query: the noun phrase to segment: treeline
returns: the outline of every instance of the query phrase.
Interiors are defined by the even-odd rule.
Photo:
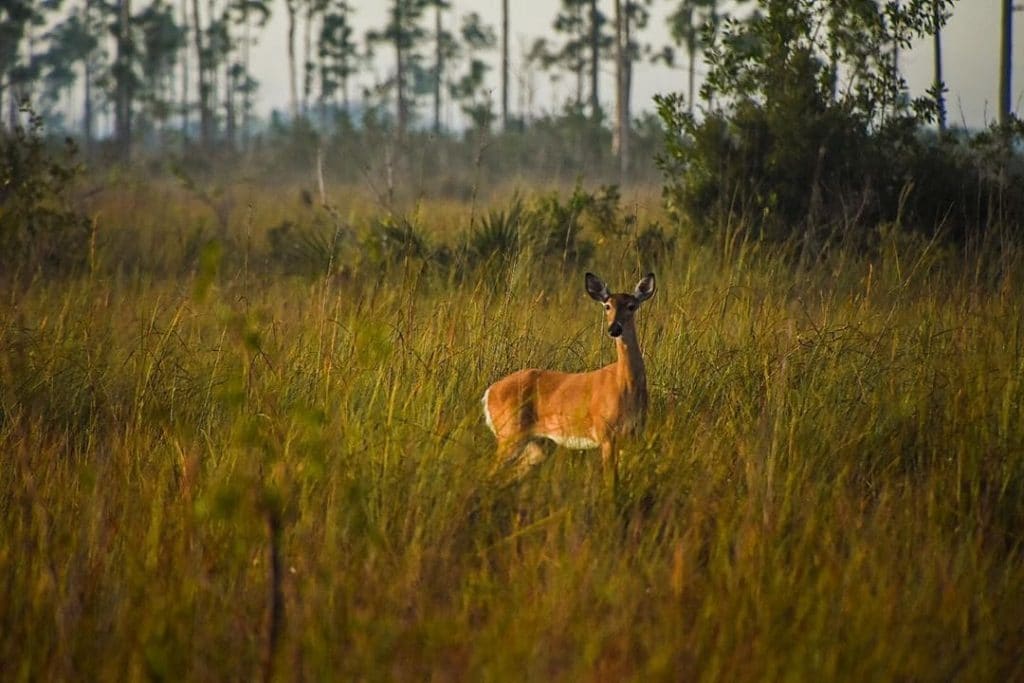
[[[246,147],[255,125],[254,101],[261,84],[252,64],[253,45],[266,37],[271,17],[281,14],[287,31],[285,56],[289,92],[287,118],[330,128],[340,119],[386,125],[403,135],[408,129],[445,131],[444,108],[455,105],[464,128],[513,130],[525,127],[533,105],[537,72],[570,84],[567,111],[586,115],[610,129],[614,151],[628,162],[633,74],[637,65],[653,60],[673,63],[679,47],[688,55],[690,84],[704,37],[717,26],[724,3],[713,0],[677,0],[667,3],[675,45],[654,46],[646,37],[654,0],[564,0],[552,8],[551,24],[556,38],[537,38],[524,47],[513,71],[509,30],[517,19],[515,3],[502,0],[500,26],[490,26],[476,12],[463,12],[450,0],[389,0],[385,23],[362,33],[356,28],[359,3],[334,0],[6,0],[0,3],[0,122],[11,128],[26,122],[23,104],[42,114],[49,127],[76,133],[88,150],[100,139],[125,159],[138,142],[161,144],[189,139],[208,150]],[[615,93],[601,93],[601,70],[615,72]],[[510,99],[514,86],[520,101],[517,108]],[[602,98],[615,104],[605,112]]]
[[[1024,221],[1024,163],[1019,152],[1024,126],[1007,110],[988,131],[946,130],[940,32],[955,6],[948,0],[918,0],[899,3],[761,0],[729,4],[743,13],[728,14],[715,1],[675,3],[671,24],[693,67],[698,53],[706,64],[701,90],[658,97],[658,117],[629,115],[629,90],[634,66],[648,59],[675,59],[671,46],[658,49],[642,40],[652,3],[616,2],[607,16],[596,0],[565,0],[554,22],[562,42],[539,40],[531,46],[531,61],[574,77],[575,91],[561,113],[525,121],[509,104],[507,67],[497,102],[486,89],[484,52],[501,43],[507,56],[507,27],[495,33],[472,14],[466,16],[459,39],[444,30],[454,9],[446,2],[398,0],[389,4],[388,23],[356,45],[350,5],[288,3],[292,117],[272,122],[257,140],[249,140],[255,79],[247,73],[247,47],[272,10],[268,4],[189,0],[177,7],[155,0],[141,13],[126,13],[130,0],[107,4],[86,0],[38,39],[44,44],[76,45],[53,37],[63,31],[82,36],[85,79],[76,80],[72,61],[65,87],[85,87],[82,138],[90,145],[96,109],[112,109],[116,127],[106,149],[123,157],[149,135],[193,154],[160,155],[161,172],[176,158],[181,177],[195,177],[197,186],[236,179],[204,161],[221,151],[250,147],[245,176],[279,184],[287,171],[318,175],[320,203],[324,204],[323,178],[368,187],[391,218],[425,195],[454,198],[476,209],[480,188],[496,188],[504,181],[535,187],[577,180],[617,185],[626,179],[654,182],[650,159],[657,159],[669,221],[661,232],[670,240],[677,229],[720,240],[725,250],[750,241],[790,244],[801,258],[820,259],[839,248],[875,249],[887,231],[910,232],[956,242],[1017,236]],[[58,109],[52,51],[40,49],[20,82],[4,69],[10,130],[0,137],[0,206],[5,207],[0,236],[12,254],[39,249],[38,235],[75,234],[78,245],[88,244],[89,221],[67,198],[79,168],[72,148],[56,164],[43,145],[44,119]],[[900,53],[928,36],[935,42],[935,80],[928,92],[912,97],[899,69]],[[617,67],[616,117],[603,111],[598,73],[610,55]],[[454,99],[473,123],[465,134],[445,130],[439,110]],[[55,2],[18,6],[32,10],[15,45],[60,4]],[[394,71],[366,86],[383,46],[394,51]],[[325,32],[338,37],[338,52],[325,49]],[[139,43],[118,41],[125,31],[141,36]],[[217,7],[226,12],[218,22],[204,23]],[[27,93],[38,108],[14,106]],[[17,63],[24,51],[16,49],[4,64]],[[46,250],[34,260],[60,260]],[[108,64],[104,39],[114,47]]]

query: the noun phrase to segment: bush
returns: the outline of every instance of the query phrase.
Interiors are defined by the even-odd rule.
[[[28,111],[30,126],[0,134],[0,271],[30,276],[40,273],[49,276],[67,274],[83,266],[88,260],[91,223],[87,216],[73,208],[69,195],[72,186],[81,169],[76,160],[77,150],[73,142],[68,138],[61,153],[53,153],[47,146],[42,134],[42,119],[32,111]]]
[[[762,0],[750,20],[727,22],[721,37],[707,53],[711,69],[702,95],[718,104],[699,119],[688,111],[680,94],[657,97],[659,113],[667,129],[665,149],[657,161],[665,179],[664,199],[677,220],[696,225],[704,235],[741,229],[756,239],[797,244],[805,254],[819,255],[837,240],[864,245],[878,222],[891,222],[928,234],[940,229],[957,238],[967,238],[995,224],[1007,225],[1024,217],[1024,201],[1010,191],[1022,178],[1009,153],[1017,130],[1007,129],[966,141],[921,133],[937,114],[935,91],[914,101],[906,97],[906,86],[888,55],[893,43],[902,45],[935,29],[930,6],[847,8],[817,1],[799,5]],[[827,38],[819,36],[820,16],[830,17]],[[845,69],[842,93],[837,85],[840,69]]]

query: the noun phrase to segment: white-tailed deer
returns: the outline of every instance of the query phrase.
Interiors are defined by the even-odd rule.
[[[521,370],[498,380],[485,391],[482,401],[487,424],[497,437],[499,463],[520,460],[521,472],[542,459],[545,454],[538,442],[546,438],[570,449],[601,449],[603,464],[613,465],[619,438],[635,432],[642,427],[648,399],[645,368],[635,331],[634,315],[640,304],[653,296],[655,289],[655,276],[651,272],[638,283],[633,293],[610,293],[605,283],[591,273],[586,273],[585,284],[588,295],[604,305],[608,333],[615,341],[617,361],[591,372],[569,373],[536,369]]]

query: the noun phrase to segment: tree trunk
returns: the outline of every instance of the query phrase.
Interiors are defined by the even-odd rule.
[[[188,92],[190,72],[188,55],[189,53],[188,49],[183,49],[181,57],[182,71],[180,97],[181,131],[183,142],[187,143],[188,138],[189,118],[189,111]],[[181,24],[185,40],[187,46],[188,34],[188,4],[187,0],[181,0],[180,4],[181,20]]]
[[[584,73],[584,61],[580,54],[572,55],[574,59],[572,66],[575,75],[576,87],[575,104],[577,108],[581,108],[583,103]],[[574,17],[576,22],[576,26],[581,26],[582,22],[582,12],[581,5],[574,5]],[[575,37],[582,43],[582,31]]]
[[[307,1],[306,19],[304,28],[303,51],[303,86],[301,106],[302,115],[305,117],[309,115],[309,100],[311,95],[313,80],[312,41],[312,36],[313,26],[315,22],[315,3]]]
[[[90,155],[92,150],[94,133],[94,121],[92,92],[93,70],[93,56],[90,52],[83,60],[83,107],[82,126],[83,144],[86,155]],[[93,0],[86,0],[84,8],[84,25],[90,30],[93,26],[92,20],[93,10]]]
[[[599,99],[599,68],[600,34],[599,16],[597,6],[597,0],[590,0],[590,74],[591,78],[590,99],[591,117],[598,121],[601,117],[601,111]]]
[[[502,24],[501,51],[501,95],[502,117],[502,126],[503,130],[507,131],[509,127],[509,0],[502,0],[502,15],[501,20]]]
[[[405,135],[407,124],[407,104],[405,100],[405,59],[403,37],[405,28],[403,23],[402,8],[402,0],[395,0],[394,9],[394,38],[396,54],[396,98],[397,130],[400,137]]]
[[[623,66],[622,123],[620,159],[620,174],[624,182],[631,160],[631,99],[633,62],[631,48],[631,28],[630,15],[627,11],[623,19],[623,41],[624,51]],[[633,0],[626,0],[627,9]]]
[[[236,124],[235,91],[235,79],[232,73],[230,58],[225,66],[225,85],[224,92],[225,98],[224,102],[225,110],[225,129],[226,143],[229,151],[234,151],[236,142]]]
[[[434,77],[433,128],[435,134],[439,134],[441,129],[441,93],[444,70],[444,64],[442,40],[442,33],[443,29],[442,20],[442,7],[439,3],[435,8],[435,79]]]
[[[347,72],[348,66],[347,62],[348,58],[345,57],[344,69],[342,72],[342,80],[341,84],[342,94],[342,106],[347,121],[351,121],[350,103],[349,84],[349,77]]]
[[[84,145],[87,155],[91,152],[94,134],[94,120],[92,91],[91,87],[93,78],[92,71],[91,59],[87,57],[84,63],[83,72],[83,122],[82,120]]]
[[[688,55],[688,95],[687,104],[689,113],[692,114],[694,109],[695,87],[696,49],[696,40],[695,31],[691,24],[690,30],[692,35],[691,40],[687,43]]]
[[[944,85],[942,67],[941,26],[940,5],[939,0],[933,0],[933,10],[934,32],[933,38],[934,46],[934,68],[937,115],[937,125],[940,138],[946,133],[946,109],[943,89]]]
[[[1010,120],[1011,106],[1012,72],[1012,42],[1013,0],[1002,0],[1002,26],[1000,60],[999,101],[999,124],[1003,126],[1008,125]]]
[[[289,102],[290,114],[292,122],[297,120],[299,113],[299,105],[296,64],[295,41],[297,6],[297,0],[286,0],[286,7],[288,16],[287,39],[288,72],[289,82]]]
[[[9,128],[14,131],[20,124],[19,109],[20,105],[18,101],[17,92],[12,84],[9,84],[8,89],[8,110]]]
[[[616,93],[615,124],[613,128],[612,145],[613,154],[619,158],[619,173],[620,183],[624,173],[623,160],[622,156],[624,135],[624,99],[625,77],[624,31],[623,0],[615,0],[614,5],[615,39],[614,49]]]
[[[250,90],[246,87],[242,96],[241,147],[243,151],[247,150],[249,143],[249,134],[251,125],[252,103]],[[241,46],[242,54],[242,77],[247,79],[249,74],[251,43],[251,35],[252,27],[248,12],[246,10],[243,20],[243,38]]]
[[[213,141],[213,121],[210,97],[211,85],[210,87],[208,61],[204,49],[202,36],[203,32],[199,4],[199,0],[192,0],[193,28],[195,47],[197,56],[198,90],[200,114],[200,141],[204,149],[209,150]]]
[[[131,0],[119,0],[116,41],[116,60],[115,85],[116,91],[115,114],[115,129],[119,156],[126,160],[130,158],[131,152],[132,97],[131,68],[132,59],[131,16]]]

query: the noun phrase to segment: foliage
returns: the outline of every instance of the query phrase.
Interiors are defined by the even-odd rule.
[[[473,12],[464,16],[460,32],[466,55],[466,69],[463,75],[450,84],[449,89],[452,97],[459,101],[462,109],[476,130],[489,130],[495,118],[492,101],[489,94],[484,91],[484,79],[490,68],[482,54],[493,49],[497,41],[493,28],[483,23],[479,15]]]
[[[762,239],[799,241],[808,254],[818,254],[838,238],[864,242],[871,228],[881,221],[900,220],[905,226],[927,232],[944,225],[940,215],[953,216],[952,234],[966,236],[990,224],[991,206],[966,199],[968,195],[1003,196],[1010,183],[1005,159],[987,164],[964,143],[922,135],[922,127],[934,119],[935,93],[912,100],[905,96],[906,87],[891,56],[893,48],[907,48],[912,38],[935,30],[932,3],[890,3],[881,8],[870,3],[785,3],[763,0],[747,20],[725,19],[718,38],[709,35],[708,60],[710,69],[701,97],[717,104],[697,119],[679,94],[657,97],[660,114],[668,131],[666,149],[658,161],[666,180],[665,198],[676,217],[713,231],[740,224]],[[1001,205],[1012,213],[1023,207],[1004,201]]]
[[[354,240],[353,231],[347,226],[341,225],[332,211],[316,210],[310,219],[301,222],[285,221],[270,229],[267,234],[270,261],[280,266],[284,273],[316,277],[331,276],[334,270],[343,264],[346,250]]]
[[[467,238],[465,248],[468,264],[485,264],[493,262],[510,262],[518,258],[523,249],[529,246],[530,222],[531,216],[522,199],[517,196],[511,202],[507,209],[492,208],[482,217],[478,224],[472,228]]]
[[[29,120],[28,128],[18,127],[9,133],[0,133],[0,272],[25,276],[66,274],[88,262],[91,223],[87,216],[73,206],[70,194],[74,182],[81,170],[76,160],[76,147],[70,139],[65,141],[64,149],[59,153],[51,151],[42,135],[42,119],[30,110],[24,110]]]

